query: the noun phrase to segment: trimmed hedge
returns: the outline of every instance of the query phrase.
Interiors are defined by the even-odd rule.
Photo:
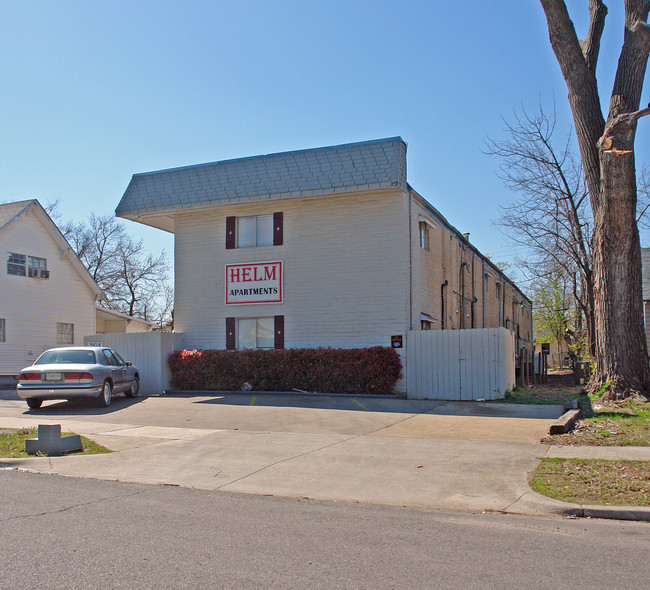
[[[227,391],[240,390],[244,387],[256,391],[291,391],[295,389],[320,393],[391,394],[397,381],[401,376],[401,360],[393,348],[373,347],[352,349],[300,349],[228,351],[224,350],[185,350],[172,353],[168,360],[172,375],[172,388],[184,390],[204,390]]]

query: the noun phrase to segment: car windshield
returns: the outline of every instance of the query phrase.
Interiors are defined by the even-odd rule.
[[[91,350],[49,350],[42,354],[34,363],[34,365],[51,364],[95,364],[95,353]]]

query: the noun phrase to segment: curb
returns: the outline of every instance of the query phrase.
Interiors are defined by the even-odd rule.
[[[575,504],[554,499],[531,490],[521,497],[518,501],[504,509],[503,512],[513,514],[543,514],[577,518],[592,518],[646,522],[650,522],[650,507],[638,506],[620,506],[586,505]]]
[[[588,518],[612,519],[621,520],[626,520],[644,522],[650,522],[650,507],[623,507],[586,505],[578,509],[574,514],[579,517]]]

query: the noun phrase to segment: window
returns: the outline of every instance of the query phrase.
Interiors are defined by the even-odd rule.
[[[22,254],[13,253],[9,252],[7,259],[7,274],[10,274],[20,276],[26,276],[26,256]]]
[[[57,338],[56,340],[57,344],[74,344],[74,325],[66,323],[57,323]]]
[[[105,364],[115,366],[120,366],[126,364],[117,352],[113,350],[108,349],[104,349],[102,352],[106,360]]]
[[[420,330],[432,330],[434,324],[437,320],[431,315],[424,313],[420,313]]]
[[[226,249],[258,247],[273,246],[283,245],[283,212],[277,212],[268,215],[241,217],[226,217]]]
[[[263,215],[265,216],[247,217],[242,217],[237,219],[237,248],[273,246],[273,215]]]
[[[429,251],[429,228],[427,223],[423,221],[419,221],[419,239],[420,247],[428,251]]]
[[[0,342],[6,342],[6,321],[4,318],[0,318]]]
[[[250,349],[261,348],[274,348],[274,321],[273,317],[264,317],[262,318],[240,318],[237,322],[237,348],[240,349],[246,348]]]
[[[47,263],[46,259],[30,256],[28,258],[28,276],[33,277],[45,278],[47,274]]]
[[[241,318],[229,317],[225,318],[226,322],[226,350],[242,349],[269,348],[281,349],[284,348],[284,316],[278,316],[255,318]]]
[[[496,298],[499,300],[501,300],[501,296],[502,284],[498,282],[497,281],[495,290],[496,294]]]

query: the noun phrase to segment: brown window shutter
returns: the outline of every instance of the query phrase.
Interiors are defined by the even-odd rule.
[[[274,349],[284,349],[284,318],[283,314],[278,316],[274,316]]]
[[[236,318],[232,317],[226,317],[226,350],[236,350]]]
[[[274,223],[273,232],[273,246],[283,245],[283,212],[275,212],[273,215],[273,225]]]
[[[235,240],[236,236],[236,217],[232,216],[226,217],[226,249],[234,249],[236,244]]]

